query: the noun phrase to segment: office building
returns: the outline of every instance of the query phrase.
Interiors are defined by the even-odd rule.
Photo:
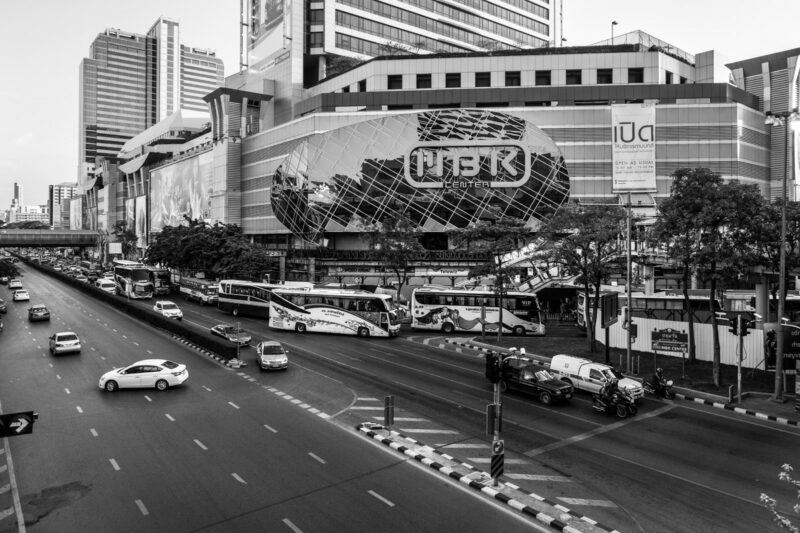
[[[13,211],[19,212],[23,210],[23,187],[19,182],[14,182],[13,189],[13,196],[10,208],[10,211],[15,212]]]
[[[64,182],[54,185],[50,185],[48,189],[48,199],[49,221],[50,225],[55,228],[62,228],[61,221],[61,213],[64,200],[71,198],[80,194],[80,190],[77,186],[77,183]]]

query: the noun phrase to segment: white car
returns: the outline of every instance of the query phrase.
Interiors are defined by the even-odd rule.
[[[287,352],[283,347],[280,342],[274,341],[262,341],[256,347],[256,357],[258,366],[262,370],[284,370],[288,368],[288,359]]]
[[[159,300],[154,304],[153,310],[168,318],[173,318],[178,320],[182,320],[183,316],[181,309],[172,301]]]
[[[21,289],[14,291],[12,299],[14,302],[23,301],[28,301],[30,300],[30,296],[27,290]]]
[[[123,388],[154,388],[160,391],[185,383],[189,376],[186,366],[169,360],[161,359],[148,359],[136,362],[126,367],[112,370],[102,375],[99,381],[99,388],[111,392]]]
[[[58,332],[49,337],[49,347],[51,354],[55,355],[65,353],[75,352],[80,353],[81,349],[81,343],[77,334],[70,331]]]
[[[116,284],[112,281],[106,278],[100,278],[95,282],[95,286],[104,291],[113,294],[116,292]]]
[[[21,280],[14,278],[13,278],[8,281],[8,287],[10,290],[15,289],[22,289],[23,286]]]

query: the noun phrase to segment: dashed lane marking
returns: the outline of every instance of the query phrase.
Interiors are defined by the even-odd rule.
[[[167,413],[166,415],[165,413],[165,417],[169,420],[173,422],[175,421],[175,418],[171,416],[171,415]]]
[[[327,462],[323,459],[315,454],[311,452],[309,452],[308,455],[314,459],[322,464],[326,464]]]
[[[584,499],[576,498],[558,497],[557,499],[571,505],[591,506],[602,507],[616,508],[618,506],[612,502],[608,500],[604,500]]]
[[[144,517],[145,516],[149,515],[149,511],[141,500],[138,499],[134,501],[136,502],[135,503]]]
[[[377,499],[381,501],[390,507],[394,507],[395,505],[394,503],[379,494],[372,490],[369,490],[368,493]]]
[[[299,528],[287,518],[285,518],[281,521],[285,524],[295,533],[303,533],[301,529]]]
[[[232,473],[232,477],[238,481],[243,484],[247,484],[245,480],[242,478],[236,473]]]
[[[527,474],[509,473],[504,475],[511,479],[517,480],[538,481],[561,482],[573,482],[573,480],[565,476],[538,475],[536,474]]]
[[[112,466],[115,471],[119,471],[120,469],[120,467],[115,459],[111,458],[113,459],[109,459],[110,462]]]

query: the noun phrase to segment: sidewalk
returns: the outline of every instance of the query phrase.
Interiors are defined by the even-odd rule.
[[[683,386],[675,386],[676,399],[695,402],[730,411],[745,416],[750,416],[789,426],[800,427],[800,406],[797,402],[794,394],[784,394],[785,402],[781,403],[770,400],[771,394],[760,391],[748,392],[744,383],[741,404],[737,404],[735,394],[732,398]],[[557,353],[570,353],[584,357],[588,354],[578,352],[575,347],[581,343],[586,343],[585,338],[575,336],[552,338],[544,351],[543,337],[502,337],[501,346],[497,344],[496,338],[487,336],[485,342],[481,342],[481,337],[468,337],[446,338],[447,343],[484,352],[493,351],[509,354],[513,348],[518,355],[523,348],[529,357],[548,359]],[[593,355],[602,355],[605,351],[601,346],[601,350]],[[642,372],[642,376],[649,376],[653,371]],[[612,365],[617,356],[612,356]],[[667,371],[667,376],[672,375]]]

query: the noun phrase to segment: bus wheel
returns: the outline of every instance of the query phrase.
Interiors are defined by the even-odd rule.
[[[306,325],[302,323],[296,323],[295,327],[295,331],[298,333],[305,333],[306,331]]]
[[[368,328],[364,327],[359,327],[358,331],[357,333],[359,337],[369,337],[370,335]]]
[[[239,311],[238,306],[236,306],[232,308],[232,312],[233,316],[237,316],[239,315]]]
[[[525,336],[526,331],[524,327],[520,325],[514,327],[513,331],[515,336]]]
[[[445,334],[449,334],[453,333],[454,329],[454,325],[451,323],[447,322],[442,325],[442,330]]]

